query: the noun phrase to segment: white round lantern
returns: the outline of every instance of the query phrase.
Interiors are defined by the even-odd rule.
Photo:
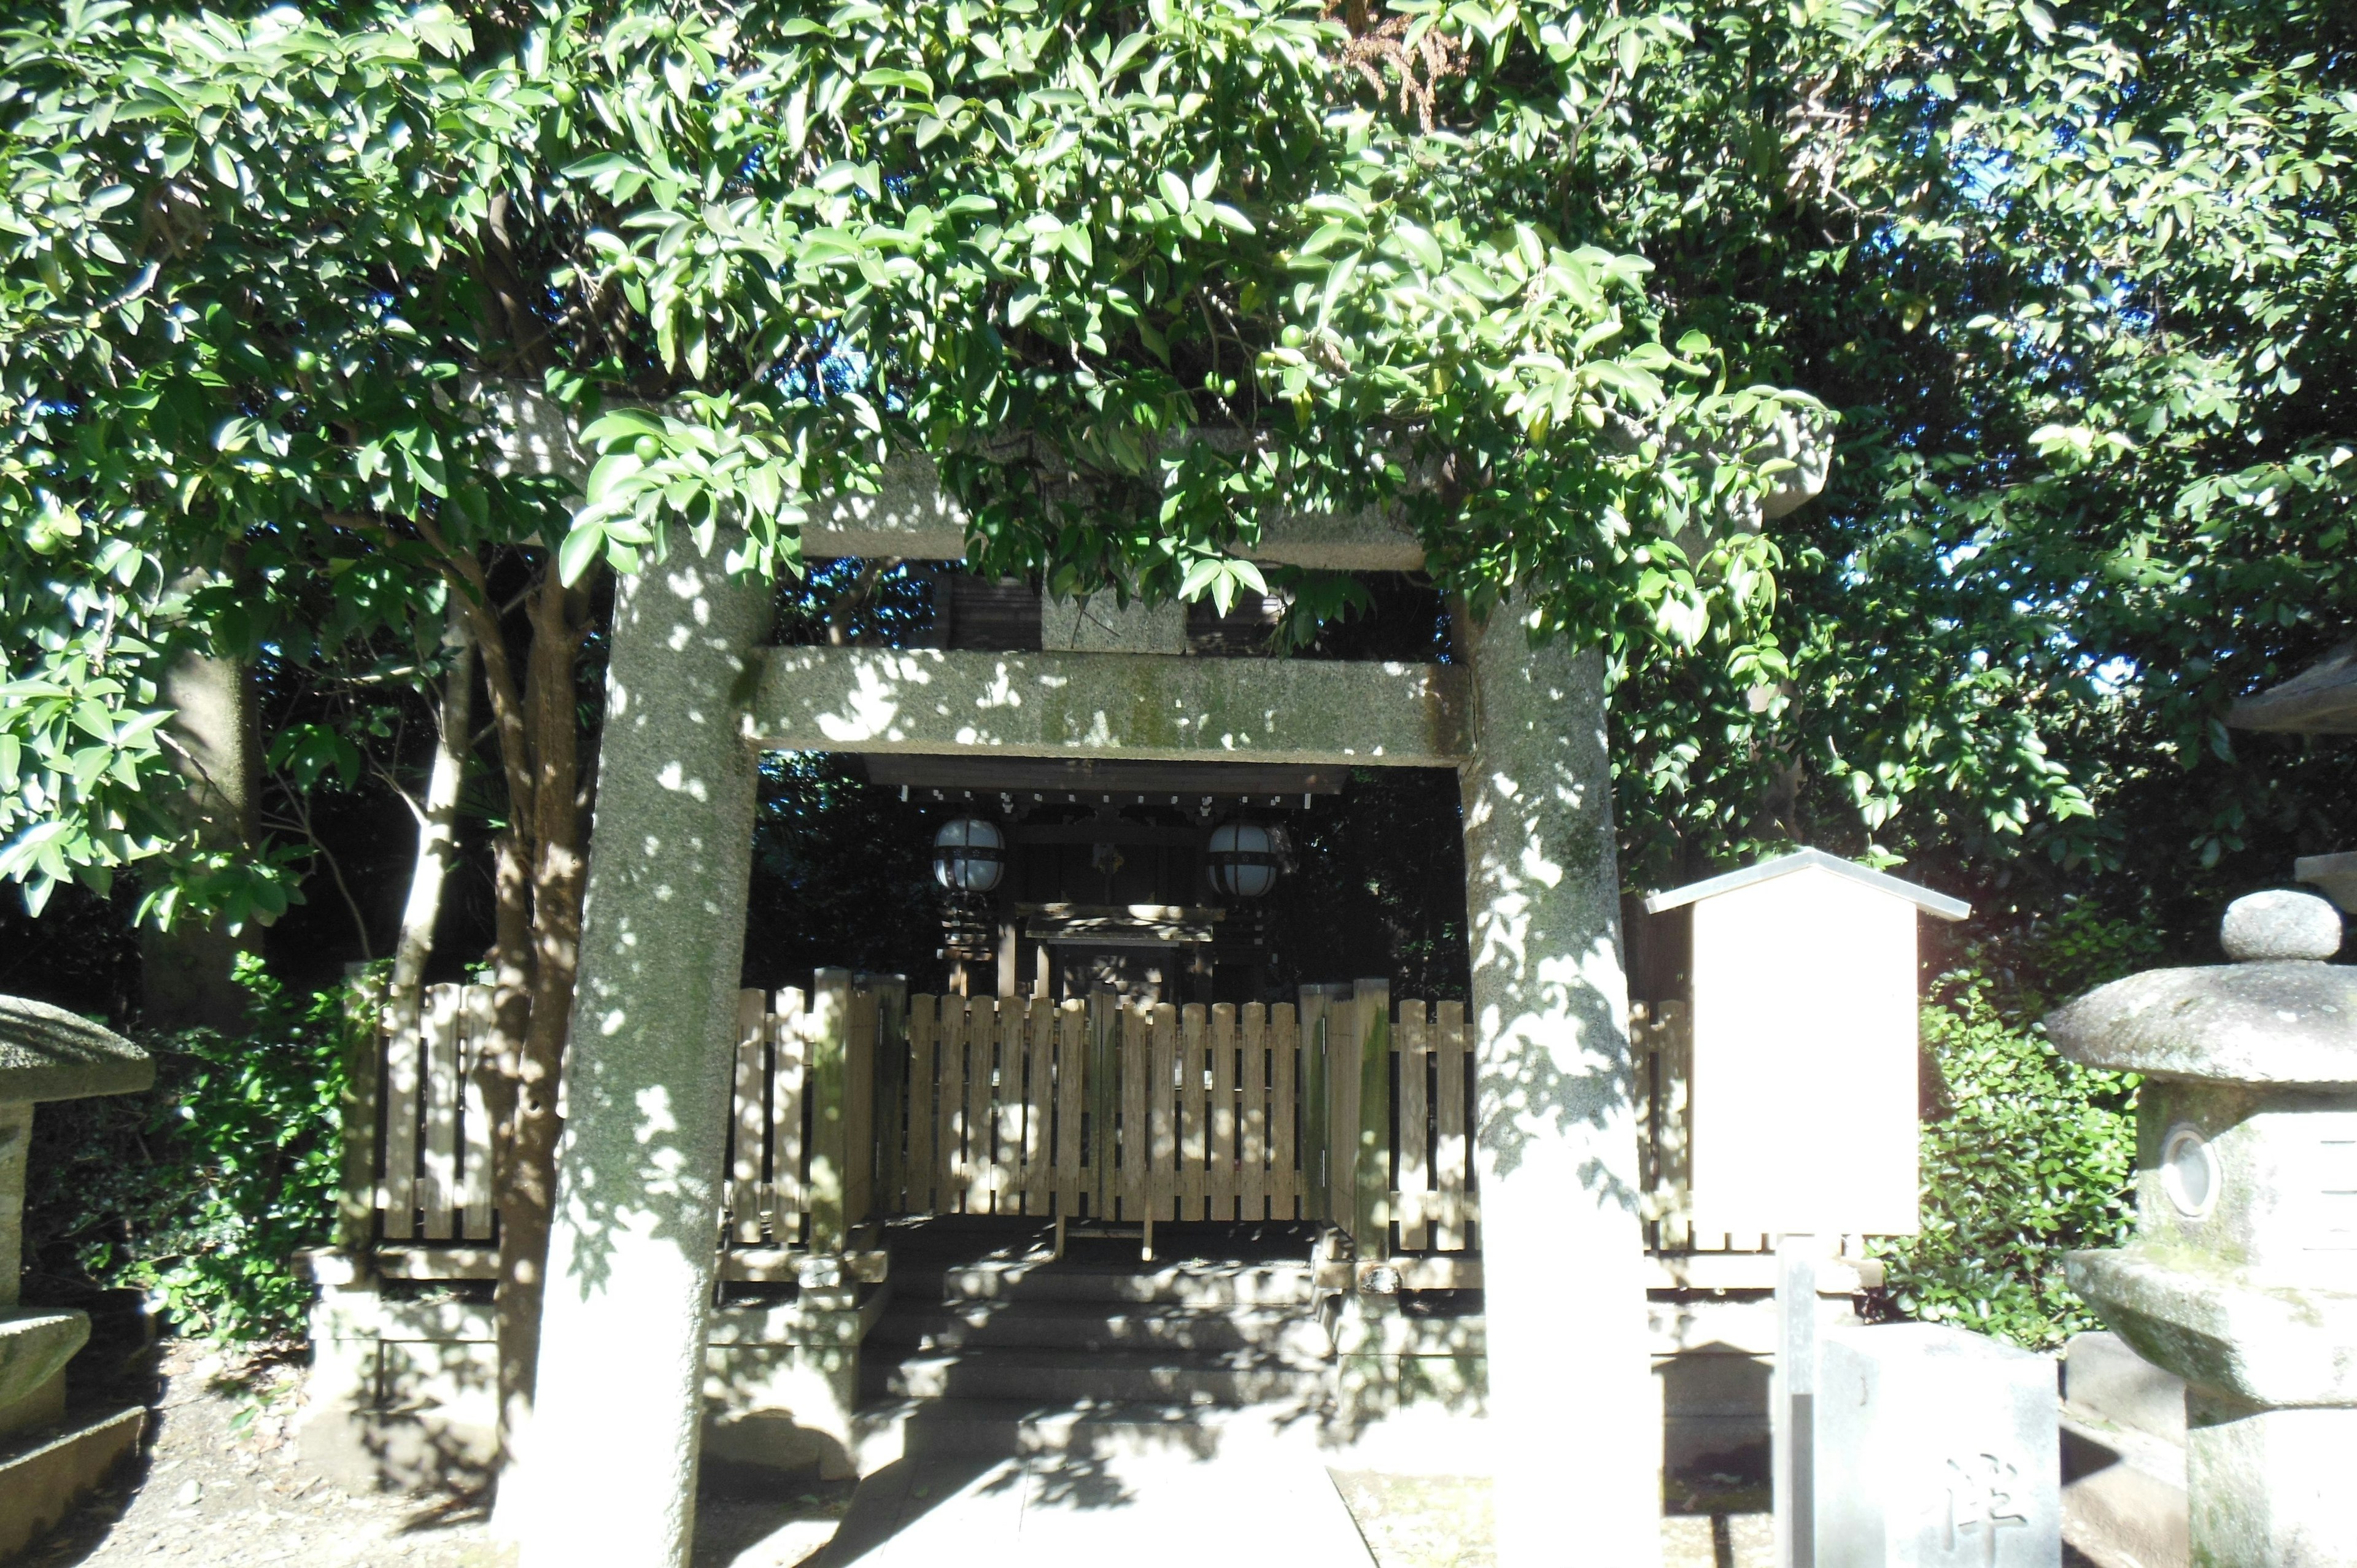
[[[1282,843],[1277,833],[1263,824],[1246,821],[1229,821],[1213,829],[1208,842],[1206,856],[1213,888],[1230,897],[1250,900],[1263,897],[1274,886],[1281,868]]]
[[[1006,838],[998,825],[982,818],[963,817],[944,823],[935,835],[933,855],[934,875],[941,885],[956,892],[989,893],[998,886],[1006,865]]]

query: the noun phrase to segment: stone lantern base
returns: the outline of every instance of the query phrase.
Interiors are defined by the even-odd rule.
[[[2357,1339],[2357,1294],[2255,1283],[2241,1273],[2175,1250],[2137,1246],[2118,1251],[2073,1253],[2068,1263],[2068,1280],[2138,1352],[2186,1377],[2186,1453],[2192,1561],[2195,1564],[2357,1566],[2357,1512],[2348,1496],[2357,1444],[2357,1367],[2346,1351]]]

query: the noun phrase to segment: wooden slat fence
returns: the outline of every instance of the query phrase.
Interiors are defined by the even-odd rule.
[[[374,1201],[383,1239],[395,1241],[484,1242],[492,1239],[490,1126],[485,1091],[491,1019],[491,988],[445,984],[425,987],[415,1034],[384,1037],[379,1081],[382,1120],[378,1138]]]
[[[919,995],[909,998],[900,1100],[909,1109],[901,1137],[880,1151],[887,1203],[902,1212],[1030,1215],[1128,1221],[1320,1218],[1327,1205],[1304,1161],[1303,1032],[1295,1004],[1123,1005],[1110,995],[1067,1001]]]
[[[1302,987],[1297,1004],[1125,1005],[1107,993],[1084,1001],[909,995],[899,978],[818,970],[811,987],[740,993],[721,1235],[729,1249],[842,1251],[859,1225],[889,1214],[996,1214],[1114,1220],[1329,1220],[1353,1236],[1361,1258],[1478,1253],[1480,1199],[1473,1158],[1474,1066],[1463,1004],[1391,997],[1384,982]],[[487,1085],[490,988],[429,986],[414,1033],[382,1040],[374,1197],[380,1239],[412,1248],[486,1243],[494,1238]],[[1661,1253],[1766,1252],[1768,1238],[1695,1235],[1688,1209],[1690,1044],[1680,1004],[1632,1007],[1631,1032],[1648,1248]]]
[[[907,997],[900,979],[821,969],[812,988],[739,993],[724,1206],[718,1223],[726,1245],[738,1248],[792,1248],[824,1253],[845,1251],[851,1230],[877,1213],[879,1112],[898,1122],[899,1106],[878,1099],[878,1063],[900,1059]],[[374,1204],[382,1240],[403,1244],[484,1243],[495,1239],[488,1083],[492,993],[489,986],[428,986],[416,1030],[382,1037]]]
[[[1109,994],[1071,1001],[920,995],[909,998],[906,1060],[886,1066],[882,1099],[908,1109],[898,1137],[880,1151],[884,1206],[898,1212],[1020,1215],[1095,1220],[1330,1219],[1386,1251],[1469,1252],[1477,1246],[1478,1197],[1470,1155],[1471,1065],[1461,1003],[1401,1002],[1396,1023],[1382,982],[1304,988],[1298,1004],[1126,1005]]]
[[[1692,1042],[1686,1004],[1679,1000],[1631,1005],[1631,1045],[1636,1083],[1644,1220],[1649,1251],[1658,1253],[1772,1253],[1774,1239],[1762,1235],[1696,1234],[1693,1224],[1690,1199],[1692,1163],[1691,1122]]]

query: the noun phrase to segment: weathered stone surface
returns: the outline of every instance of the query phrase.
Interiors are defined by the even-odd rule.
[[[2104,1318],[2140,1355],[2193,1382],[2257,1403],[2286,1406],[2357,1404],[2357,1294],[2292,1288],[2258,1289],[2239,1273],[2187,1250],[2167,1251],[2140,1245],[2119,1251],[2072,1252],[2065,1263],[2070,1287],[2097,1305]]]
[[[2047,1017],[2047,1031],[2068,1057],[2089,1065],[2167,1077],[2258,1083],[2314,1084],[2357,1083],[2357,967],[2309,961],[2280,961],[2153,971],[2105,984]]]
[[[1231,760],[1452,767],[1469,752],[1466,671],[1455,666],[1296,660],[1185,659],[1111,653],[1033,654],[783,646],[764,650],[748,732],[760,746],[780,749],[944,753],[984,748],[1006,756],[1103,756],[1160,760]]]
[[[0,1310],[0,1422],[5,1422],[6,1407],[27,1399],[57,1375],[90,1338],[89,1316],[78,1310],[26,1310],[11,1312]]]
[[[304,1458],[351,1490],[479,1484],[492,1457],[493,1320],[488,1301],[388,1299],[372,1287],[327,1285],[309,1316],[314,1364],[296,1443]],[[840,1467],[854,1450],[850,1421],[859,1346],[889,1297],[875,1291],[857,1311],[814,1309],[802,1301],[733,1304],[712,1313],[704,1365],[704,1455],[738,1466],[781,1470]]]
[[[2184,1380],[2146,1359],[2114,1331],[2089,1331],[2070,1337],[2063,1357],[2063,1396],[2073,1410],[2087,1418],[2137,1431],[2163,1441],[2182,1444],[2185,1428]]]
[[[2074,1404],[2065,1403],[2061,1418],[2063,1534],[2065,1541],[2102,1568],[2190,1568],[2190,1555],[2185,1454],[2181,1437],[2171,1443],[2132,1429],[2094,1423]],[[2182,1429],[2182,1391],[2177,1402]]]
[[[2294,873],[2296,880],[2320,887],[2344,911],[2357,912],[2357,851],[2303,857],[2295,861]]]
[[[2077,1060],[2151,1073],[2138,1105],[2138,1240],[2127,1250],[2070,1254],[2067,1279],[2138,1354],[2185,1380],[2190,1562],[2287,1568],[2357,1563],[2357,1514],[2344,1496],[2357,1444],[2357,971],[2318,961],[2338,942],[2340,917],[2319,899],[2282,893],[2238,902],[2221,932],[2229,952],[2259,959],[2228,967],[2154,972],[2104,987],[2048,1020],[2050,1031]]]
[[[2220,940],[2228,958],[2236,962],[2276,961],[2325,961],[2339,952],[2342,939],[2342,921],[2339,911],[2327,899],[2296,890],[2274,889],[2249,895],[2233,901],[2222,918]]]
[[[1937,1324],[1901,1324],[1840,1330],[1824,1340],[1813,1412],[1816,1444],[1814,1562],[1822,1568],[2054,1568],[2061,1559],[2061,1523],[2055,1371],[2051,1360],[1986,1337]]]
[[[2139,1239],[2150,1248],[2203,1255],[2212,1267],[2239,1269],[2258,1287],[2290,1286],[2357,1291],[2357,1200],[2333,1196],[2357,1185],[2349,1151],[2357,1150],[2357,1090],[2300,1086],[2247,1087],[2190,1079],[2155,1079],[2141,1090],[2136,1187]]]
[[[154,1083],[155,1067],[147,1053],[119,1035],[59,1008],[21,997],[0,996],[0,1102],[56,1101],[144,1090]]]
[[[104,1479],[126,1456],[136,1451],[147,1414],[145,1407],[135,1406],[92,1421],[79,1423],[21,1451],[0,1451],[0,1561],[8,1561],[67,1516],[85,1494]]]
[[[0,1309],[15,1306],[19,1299],[21,1283],[22,1216],[34,1107],[30,1103],[0,1101]]]
[[[2352,1506],[2352,1481],[2357,1475],[2357,1409],[2262,1409],[2197,1388],[2189,1398],[2187,1462],[2191,1561],[2204,1568],[2341,1568],[2357,1562],[2357,1506]]]
[[[766,585],[733,581],[680,536],[668,562],[624,583],[617,600],[575,1017],[565,1067],[567,1111],[550,1247],[536,1408],[522,1458],[523,1486],[501,1490],[502,1528],[520,1528],[527,1568],[592,1562],[645,1568],[687,1561],[704,1389],[705,1329],[715,1286],[714,1220],[719,1203],[757,780],[742,716],[770,607]]]
[[[802,530],[803,554],[809,559],[895,556],[909,560],[960,560],[965,555],[968,518],[963,507],[942,489],[935,463],[922,453],[896,452],[888,458],[877,494],[836,493],[813,505]],[[1412,528],[1394,508],[1372,508],[1353,513],[1286,513],[1263,519],[1260,540],[1242,552],[1254,560],[1336,571],[1422,571],[1426,554]],[[475,393],[494,406],[500,473],[554,474],[578,480],[589,467],[564,411],[535,385],[511,381],[482,385]],[[1780,415],[1774,431],[1745,454],[1752,461],[1783,460],[1793,465],[1774,478],[1769,493],[1734,520],[1749,527],[1787,514],[1822,492],[1833,448],[1830,423],[1819,414],[1793,408]],[[1234,432],[1204,432],[1195,437],[1213,440],[1232,451],[1241,438]]]
[[[1475,758],[1461,771],[1477,1090],[1490,1413],[1495,1455],[1500,1568],[1561,1563],[1575,1547],[1587,1561],[1631,1566],[1659,1560],[1659,1448],[1632,1435],[1656,1430],[1660,1418],[1649,1362],[1636,1147],[1600,655],[1554,643],[1534,648],[1523,619],[1501,607],[1479,628],[1460,620],[1479,716]]]

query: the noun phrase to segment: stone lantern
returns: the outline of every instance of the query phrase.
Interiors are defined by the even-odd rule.
[[[2321,897],[2270,891],[2236,901],[2222,929],[2230,965],[2147,972],[2102,987],[2048,1018],[2050,1036],[2077,1062],[2146,1075],[2138,1111],[2137,1238],[2127,1249],[2071,1254],[2068,1281],[2137,1352],[2184,1379],[2192,1562],[2250,1568],[2357,1564],[2357,968],[2328,963],[2341,943],[2341,916]]]
[[[103,1412],[98,1420],[67,1419],[65,1367],[90,1337],[89,1316],[81,1311],[20,1308],[20,1261],[27,1159],[35,1102],[143,1090],[154,1082],[155,1068],[147,1054],[119,1036],[62,1010],[22,998],[0,996],[0,1560],[5,1560],[50,1526],[139,1441],[145,1408]]]

